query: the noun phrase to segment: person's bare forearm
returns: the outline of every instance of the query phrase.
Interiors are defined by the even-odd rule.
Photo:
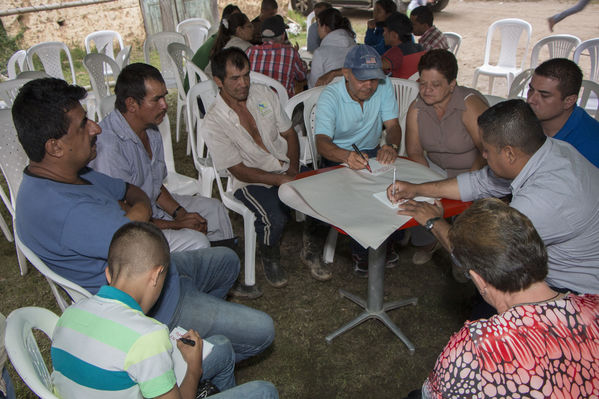
[[[127,184],[127,190],[125,194],[125,200],[128,206],[125,216],[134,221],[141,221],[145,222],[149,221],[152,214],[150,200],[143,190],[136,186],[131,184]]]
[[[436,222],[431,230],[433,234],[448,252],[452,251],[451,245],[449,240],[448,235],[450,227],[450,224],[443,219]]]
[[[394,121],[389,121],[385,122],[386,132],[387,133],[386,137],[386,141],[388,145],[394,144],[398,146],[401,146],[402,132],[401,127],[396,119],[392,120]]]
[[[242,164],[239,164],[232,167],[228,168],[229,172],[236,178],[241,181],[248,183],[258,183],[277,186],[289,181],[294,179],[285,174],[279,173],[267,172],[261,169],[248,167]]]
[[[347,162],[350,154],[350,151],[342,149],[333,143],[331,139],[327,136],[323,135],[316,135],[316,139],[317,151],[325,158],[331,161],[341,163]]]
[[[288,148],[287,152],[287,156],[289,159],[290,165],[289,163],[288,173],[293,176],[299,172],[299,140],[296,132],[292,127],[287,132],[282,133],[282,137],[287,141]]]
[[[160,189],[160,193],[156,201],[157,205],[163,210],[167,213],[172,216],[174,212],[180,205],[172,196],[170,192],[166,188],[163,184]]]
[[[461,200],[458,183],[456,178],[451,178],[449,179],[415,185],[415,190],[417,195],[429,197],[447,198],[448,199]]]

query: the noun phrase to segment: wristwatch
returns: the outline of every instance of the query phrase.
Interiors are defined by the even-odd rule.
[[[427,220],[424,226],[425,229],[430,232],[434,226],[435,222],[442,219],[441,217],[434,217]]]
[[[388,144],[397,152],[399,152],[399,146],[396,144]]]

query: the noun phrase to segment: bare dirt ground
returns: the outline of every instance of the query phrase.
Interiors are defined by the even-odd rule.
[[[529,68],[531,47],[539,40],[551,34],[548,27],[547,18],[574,5],[575,1],[561,1],[549,0],[525,2],[517,1],[502,2],[498,1],[479,1],[451,0],[449,4],[442,12],[435,14],[435,24],[440,30],[459,33],[462,37],[462,43],[457,56],[459,67],[458,83],[471,87],[473,74],[476,67],[482,65],[484,59],[486,35],[488,28],[494,21],[505,18],[521,18],[532,24],[532,35],[529,49],[526,55],[525,68]],[[595,2],[588,5],[584,10],[565,19],[554,27],[554,34],[572,34],[584,41],[592,38],[599,37],[599,3]],[[352,20],[352,25],[364,24],[371,14],[366,11],[350,10],[342,10]],[[496,78],[494,94],[503,96],[507,94],[505,79]],[[488,77],[480,76],[477,88],[487,94],[488,87]],[[586,69],[588,60],[583,60],[583,73]],[[363,41],[363,36],[358,38]]]

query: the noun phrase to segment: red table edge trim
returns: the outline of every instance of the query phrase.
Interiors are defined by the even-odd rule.
[[[464,202],[459,200],[445,199],[441,199],[444,210],[444,217],[446,218],[458,215],[468,208],[469,208],[472,202]],[[296,175],[295,180],[301,179],[344,167],[346,167],[341,165],[303,172]],[[398,229],[400,230],[417,226],[419,223],[414,219],[412,218]],[[342,229],[332,226],[341,233],[347,235]]]

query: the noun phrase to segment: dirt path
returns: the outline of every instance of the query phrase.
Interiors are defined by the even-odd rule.
[[[561,1],[549,0],[525,2],[475,1],[451,0],[446,9],[435,15],[435,24],[440,30],[459,33],[462,37],[462,43],[457,56],[460,68],[458,78],[458,83],[471,86],[474,68],[483,64],[487,28],[491,23],[499,19],[508,18],[521,18],[529,22],[532,26],[532,36],[529,50],[526,56],[525,68],[529,68],[530,58],[530,52],[535,42],[551,34],[548,28],[547,21],[548,17],[573,5],[576,1]],[[584,10],[565,19],[555,26],[553,34],[572,34],[583,40],[599,37],[599,4],[595,2],[587,6]],[[344,10],[354,24],[362,24],[371,16],[367,12],[351,10]],[[503,96],[507,93],[505,79],[496,79],[494,94]],[[488,89],[488,77],[481,76],[477,88],[485,93]],[[583,59],[583,72],[587,73],[586,65]],[[358,38],[363,41],[363,36]]]

